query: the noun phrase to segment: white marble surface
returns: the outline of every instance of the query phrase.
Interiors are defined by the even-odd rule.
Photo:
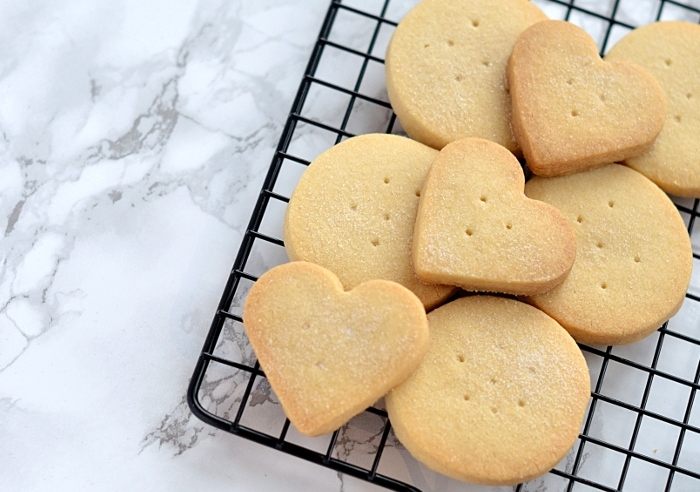
[[[191,416],[184,399],[187,384],[327,7],[327,0],[209,1],[84,1],[0,1],[0,227],[5,233],[0,248],[0,491],[68,490],[306,490],[318,480],[318,468],[212,429]],[[334,489],[340,482],[333,472],[327,475]]]
[[[328,0],[264,0],[100,1],[0,0],[0,229],[5,231],[0,250],[0,491],[111,490],[177,491],[182,490],[372,490],[376,488],[211,428],[192,416],[185,401],[186,387],[328,5]],[[408,473],[424,490],[467,490],[449,481],[409,467]],[[641,1],[624,11],[630,22],[642,23],[653,1]],[[350,447],[372,433],[349,430],[342,438]],[[596,35],[596,19],[582,17],[579,22]],[[610,2],[580,1],[592,8]],[[593,457],[589,467],[606,468]],[[560,7],[547,5],[555,18]],[[537,482],[526,490],[545,490]],[[400,462],[409,458],[394,448]],[[631,352],[644,355],[645,344]]]

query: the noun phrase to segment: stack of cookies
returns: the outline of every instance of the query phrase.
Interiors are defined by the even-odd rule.
[[[563,458],[577,438],[590,393],[588,369],[576,342],[608,345],[634,342],[652,333],[679,310],[690,280],[693,253],[683,220],[666,193],[700,198],[700,114],[697,110],[700,26],[681,23],[657,23],[631,32],[601,60],[594,41],[574,24],[550,20],[527,0],[423,0],[398,25],[386,55],[387,89],[394,111],[411,139],[392,135],[366,135],[350,138],[325,152],[310,164],[289,201],[284,226],[285,247],[292,262],[265,273],[248,293],[243,320],[253,348],[288,417],[303,434],[318,435],[335,430],[383,395],[397,437],[418,460],[449,477],[481,484],[512,485],[544,474]],[[527,182],[518,158],[523,158],[535,177]]]

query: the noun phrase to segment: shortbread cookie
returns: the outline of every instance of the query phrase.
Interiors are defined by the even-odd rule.
[[[478,137],[494,141],[514,152],[519,152],[509,127],[510,101],[504,75],[509,55],[519,34],[529,26],[548,18],[528,0],[424,0],[406,15],[395,31],[386,55],[387,92],[392,106],[406,132],[413,138],[439,150],[448,143],[466,137]]]
[[[658,22],[634,30],[615,45],[605,57],[610,61],[627,61],[637,63],[647,69],[660,83],[665,92],[668,109],[664,127],[650,151],[638,157],[626,159],[625,163],[646,176],[668,193],[688,197],[700,197],[700,117],[700,26],[685,22]]]
[[[563,283],[549,292],[529,298],[530,302],[557,320],[578,342],[605,345],[631,343],[649,335],[677,312],[683,301],[690,279],[693,261],[690,241],[681,216],[664,192],[642,175],[625,166],[612,164],[582,173],[558,178],[534,178],[526,184],[525,191],[528,196],[551,204],[561,210],[574,227],[577,239],[577,258],[569,275]]]
[[[272,388],[278,397],[289,420],[305,435],[314,436],[333,431],[366,408],[407,377],[417,368],[428,348],[429,338],[427,319],[422,304],[412,292],[396,283],[382,280],[369,281],[348,292],[344,291],[340,282],[329,270],[307,262],[292,262],[272,269],[259,278],[247,296],[243,316],[246,333]]]
[[[508,150],[490,141],[468,138],[448,144],[433,163],[425,182],[418,210],[413,243],[412,258],[417,277],[426,282],[457,285],[467,290],[501,292],[519,295],[530,295],[547,291],[562,282],[574,263],[576,252],[576,243],[573,229],[562,213],[548,204],[527,198],[524,193],[525,178],[519,162]]]
[[[520,483],[546,473],[564,457],[577,438],[590,394],[589,374],[584,358],[574,341],[559,324],[542,312],[526,304],[514,300],[487,296],[474,296],[456,300],[429,313],[428,318],[431,334],[430,348],[418,370],[385,397],[386,406],[395,435],[414,457],[440,473],[459,480],[490,485],[507,485]]]
[[[605,62],[599,57],[595,42],[585,31],[570,23],[562,21],[546,21],[531,26],[518,38],[509,61],[507,75],[513,105],[512,126],[517,141],[521,147],[529,168],[536,174],[543,176],[554,176],[567,174],[640,155],[650,148],[663,125],[666,109],[663,91],[651,74],[637,65],[626,62]]]
[[[440,303],[456,289],[449,287],[424,284],[417,279],[410,264],[411,244],[416,213],[422,185],[431,163],[438,152],[417,142],[394,135],[371,134],[351,138],[326,151],[311,163],[299,181],[287,208],[284,227],[284,243],[290,259],[310,261],[328,268],[338,276],[347,290],[368,280],[381,279],[396,281],[413,291],[428,309]]]

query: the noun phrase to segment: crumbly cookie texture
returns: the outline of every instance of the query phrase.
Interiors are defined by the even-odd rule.
[[[576,241],[572,227],[560,211],[548,204],[528,198],[524,193],[525,178],[519,162],[506,148],[487,140],[467,138],[448,144],[433,163],[426,179],[418,210],[413,241],[412,260],[417,277],[426,282],[457,285],[466,290],[510,293],[518,295],[530,295],[548,291],[563,281],[573,265],[576,253]]]
[[[509,126],[510,100],[504,74],[509,55],[519,34],[529,26],[548,17],[527,0],[424,0],[406,15],[395,31],[386,55],[387,92],[393,108],[408,135],[425,144],[438,149],[455,140],[467,137],[478,137],[494,141],[514,152],[520,153]]]
[[[431,163],[439,152],[424,145],[406,138],[393,135],[371,134],[351,138],[329,149],[312,162],[299,181],[287,207],[284,225],[284,240],[289,259],[308,261],[324,266],[337,275],[346,289],[350,289],[370,279],[383,279],[397,282],[413,291],[429,309],[441,303],[455,291],[454,287],[424,284],[415,276],[410,262],[412,235],[422,185]]]
[[[302,434],[315,436],[334,431],[373,403],[411,374],[417,367],[428,349],[429,335],[425,310],[415,295],[397,283],[381,280],[368,281],[348,292],[344,291],[340,282],[329,270],[307,262],[292,262],[274,268],[266,273],[253,285],[246,299],[243,316],[246,333],[269,382],[289,419]]]
[[[430,348],[418,370],[384,398],[395,435],[414,457],[440,473],[459,480],[488,485],[509,485],[524,482],[547,472],[564,457],[577,438],[590,394],[589,372],[583,356],[573,339],[556,321],[533,307],[514,300],[489,296],[473,296],[452,301],[428,314],[431,333]]]
[[[663,191],[641,174],[623,165],[611,164],[606,166],[568,176],[552,178],[535,178],[526,183],[525,192],[528,196],[548,203],[560,209],[575,228],[578,252],[574,265],[566,280],[549,292],[529,298],[529,302],[554,318],[579,342],[606,345],[632,343],[652,333],[679,310],[690,281],[693,261],[690,240],[679,212]]]
[[[661,85],[665,93],[668,109],[663,129],[650,150],[641,156],[627,159],[624,163],[645,175],[668,193],[686,197],[700,197],[700,99],[700,29],[700,25],[683,22],[658,22],[635,29],[616,44],[604,58],[609,61],[625,61],[637,63],[649,71]]]
[[[568,22],[560,21],[544,21],[531,26],[517,39],[507,67],[507,77],[512,99],[512,125],[516,140],[521,147],[529,168],[536,174],[542,176],[555,176],[569,174],[612,162],[616,162],[642,154],[651,148],[664,123],[666,106],[663,90],[651,74],[640,66],[627,62],[605,62],[599,57],[594,40],[582,29]]]

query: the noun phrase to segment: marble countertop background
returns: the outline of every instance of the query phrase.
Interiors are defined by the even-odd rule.
[[[31,0],[0,2],[0,229],[4,232],[0,253],[0,491],[74,490],[285,490],[340,489],[338,475],[208,427],[190,414],[184,392],[328,5],[328,0],[201,1],[125,0],[82,2]]]
[[[330,0],[166,0],[24,1],[0,0],[0,230],[5,231],[0,250],[0,491],[117,490],[180,491],[307,490],[370,491],[378,488],[217,430],[193,417],[184,398],[188,383]],[[621,9],[631,22],[643,23],[653,0],[621,1]],[[592,7],[598,0],[576,0]],[[439,479],[428,488],[442,490]]]

